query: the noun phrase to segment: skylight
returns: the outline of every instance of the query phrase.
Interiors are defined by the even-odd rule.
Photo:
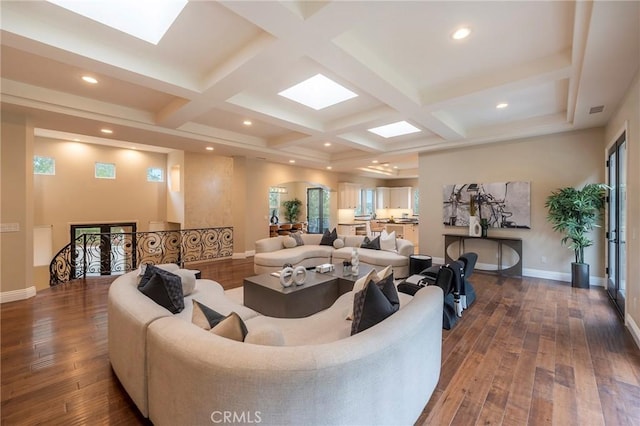
[[[78,14],[153,44],[156,46],[188,2],[187,0],[95,0],[89,1],[67,0],[46,0],[52,3]]]
[[[389,138],[422,131],[418,128],[405,121],[398,121],[400,122],[393,123],[386,125],[374,128],[367,130],[385,138]]]
[[[357,94],[349,90],[321,74],[318,74],[277,94],[314,109],[319,110],[358,96]]]

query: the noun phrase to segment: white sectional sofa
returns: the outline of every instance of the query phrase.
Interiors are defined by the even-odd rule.
[[[143,415],[157,425],[208,424],[229,417],[237,424],[310,425],[413,424],[427,403],[438,381],[441,361],[442,291],[437,287],[426,287],[413,297],[400,293],[400,310],[378,324],[350,337],[351,322],[345,318],[352,305],[353,292],[344,294],[328,309],[303,319],[282,319],[266,317],[231,300],[217,282],[197,279],[195,292],[185,298],[185,309],[175,316],[137,290],[137,275],[134,271],[119,278],[111,285],[108,304],[109,354],[114,372]],[[277,327],[282,333],[285,346],[268,346],[236,341],[212,334],[191,323],[192,298],[225,315],[234,310],[242,317],[250,334],[265,327]]]
[[[406,278],[409,274],[409,256],[414,253],[414,245],[410,240],[396,239],[397,252],[360,248],[365,236],[338,236],[343,245],[337,244],[337,248],[333,246],[319,245],[322,238],[322,234],[301,234],[304,245],[290,248],[285,247],[286,236],[281,236],[261,239],[255,242],[254,271],[257,274],[274,272],[282,269],[284,263],[290,263],[294,266],[312,267],[325,263],[341,264],[344,260],[351,260],[352,247],[358,247],[360,263],[369,265],[375,268],[383,268],[391,264],[395,278]]]

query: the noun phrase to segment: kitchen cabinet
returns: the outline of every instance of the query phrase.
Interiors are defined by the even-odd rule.
[[[338,235],[350,236],[354,236],[357,235],[357,230],[365,228],[366,225],[363,223],[359,223],[361,224],[338,224],[337,231]]]
[[[350,209],[354,210],[359,208],[360,202],[360,193],[361,187],[359,184],[351,183],[339,183],[338,187],[339,197],[338,209]]]
[[[390,188],[390,197],[389,208],[396,209],[411,209],[411,187],[398,187],[396,188]]]
[[[390,195],[390,188],[384,187],[376,187],[376,209],[386,209],[391,208],[390,205],[391,200]]]
[[[378,187],[376,190],[376,209],[411,209],[412,192],[410,187],[395,187],[391,188],[385,187]]]
[[[412,242],[417,247],[419,236],[419,231],[417,223],[396,223],[392,224],[390,223],[385,225],[385,229],[387,233],[396,232],[396,238],[400,238],[408,240]]]

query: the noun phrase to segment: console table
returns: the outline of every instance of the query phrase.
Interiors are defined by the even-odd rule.
[[[497,273],[499,274],[511,276],[522,276],[522,239],[518,238],[492,237],[475,237],[467,235],[455,234],[443,234],[445,239],[444,246],[444,255],[445,263],[449,263],[455,260],[450,257],[447,252],[448,247],[455,242],[459,242],[459,254],[461,255],[465,252],[464,245],[465,240],[485,240],[492,241],[497,243],[498,265]],[[518,257],[518,261],[512,266],[503,269],[502,261],[503,247],[505,245],[513,249],[516,253]]]

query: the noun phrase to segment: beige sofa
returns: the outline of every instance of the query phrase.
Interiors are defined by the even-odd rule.
[[[209,280],[198,280],[193,294],[185,298],[185,310],[174,316],[138,291],[136,273],[128,273],[114,281],[109,292],[109,355],[115,373],[144,416],[157,425],[208,424],[230,418],[237,424],[261,423],[278,425],[351,424],[413,424],[421,413],[436,386],[440,371],[442,311],[443,297],[439,287],[426,287],[413,297],[401,294],[401,309],[383,322],[354,336],[350,336],[351,323],[345,319],[352,303],[353,293],[343,294],[330,309],[302,319],[281,319],[262,316],[227,297],[219,284]],[[192,304],[189,299],[195,299],[223,314],[235,311],[243,318],[250,334],[264,327],[276,327],[281,330],[285,346],[266,346],[230,340],[201,329],[190,322]]]
[[[325,263],[341,264],[345,260],[351,260],[351,256],[353,247],[358,247],[359,258],[361,264],[369,265],[375,268],[383,268],[391,264],[395,278],[406,278],[409,274],[409,256],[414,253],[414,247],[412,241],[401,239],[396,239],[397,252],[360,248],[365,236],[338,236],[344,246],[337,244],[337,248],[333,246],[319,245],[322,234],[302,234],[304,245],[291,248],[286,248],[284,243],[286,238],[290,237],[281,236],[261,239],[255,242],[254,271],[257,274],[274,272],[282,269],[284,263],[290,263],[294,266],[313,267]]]

